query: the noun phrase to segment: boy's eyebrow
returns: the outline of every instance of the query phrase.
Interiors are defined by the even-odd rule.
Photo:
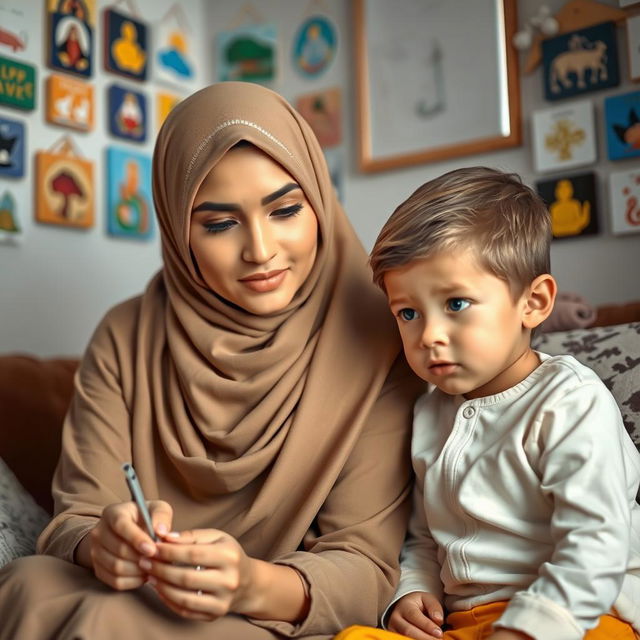
[[[209,201],[205,201],[192,209],[192,214],[201,211],[219,211],[223,212],[232,211],[236,212],[241,210],[241,208],[238,204],[232,203],[220,203]],[[288,183],[277,190],[261,199],[261,204],[266,205],[278,199],[293,190],[302,188],[296,183]]]

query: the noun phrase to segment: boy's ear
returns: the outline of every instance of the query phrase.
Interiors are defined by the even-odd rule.
[[[524,306],[522,319],[523,327],[530,329],[534,329],[547,319],[553,308],[557,290],[557,285],[554,278],[549,274],[542,274],[533,280],[524,295]]]

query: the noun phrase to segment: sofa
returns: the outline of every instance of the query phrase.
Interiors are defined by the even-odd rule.
[[[25,354],[0,354],[0,566],[19,556],[33,553],[37,536],[49,519],[53,506],[50,490],[51,480],[60,451],[61,428],[73,389],[73,377],[78,365],[78,359],[62,358],[40,358]],[[569,353],[596,371],[617,400],[627,430],[640,450],[640,302],[623,305],[599,306],[593,327],[539,334],[534,340],[534,347],[551,354]]]

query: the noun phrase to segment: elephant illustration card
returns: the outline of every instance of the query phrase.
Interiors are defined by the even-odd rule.
[[[617,86],[620,82],[615,22],[606,22],[590,27],[568,33],[542,41],[544,92],[546,100],[553,101],[571,97],[593,91]]]

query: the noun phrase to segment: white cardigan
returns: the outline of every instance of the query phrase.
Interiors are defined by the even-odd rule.
[[[416,481],[414,509],[402,558],[402,574],[395,600],[412,591],[428,591],[438,596],[449,611],[467,610],[490,601],[511,600],[497,625],[517,629],[539,640],[579,640],[615,602],[618,615],[640,629],[640,506],[635,502],[640,479],[640,455],[624,428],[616,402],[595,373],[570,356],[539,355],[543,363],[522,382],[502,393],[472,400],[432,390],[416,401],[412,453]]]

